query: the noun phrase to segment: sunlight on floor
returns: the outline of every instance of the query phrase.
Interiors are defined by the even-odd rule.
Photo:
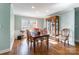
[[[58,44],[58,42],[54,40],[49,39],[49,42],[52,44]]]

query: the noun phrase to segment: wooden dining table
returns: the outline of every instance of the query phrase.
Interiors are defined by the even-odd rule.
[[[34,53],[35,51],[36,44],[35,44],[39,39],[41,42],[41,44],[43,40],[46,40],[47,50],[49,46],[49,35],[47,34],[43,35],[40,35],[32,37],[33,41]]]

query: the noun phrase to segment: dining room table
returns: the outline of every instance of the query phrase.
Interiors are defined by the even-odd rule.
[[[35,44],[39,39],[41,43],[45,40],[46,40],[47,48],[48,50],[49,44],[49,34],[41,34],[38,30],[38,32],[33,31],[35,32],[31,32],[31,37],[33,41],[34,53],[35,51],[36,44]]]

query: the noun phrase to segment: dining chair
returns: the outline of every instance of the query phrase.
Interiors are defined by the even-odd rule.
[[[64,47],[66,43],[69,45],[69,38],[70,30],[68,28],[64,28],[60,31],[62,32],[60,33],[58,38],[60,42],[64,42]]]
[[[31,32],[28,30],[26,30],[27,38],[28,44],[31,43],[31,47],[33,42],[34,42],[33,37],[34,37],[36,33],[35,32]]]
[[[27,39],[29,42],[29,34],[30,34],[29,30],[26,30]]]

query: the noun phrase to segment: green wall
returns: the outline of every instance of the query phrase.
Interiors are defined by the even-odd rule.
[[[75,41],[78,42],[79,42],[79,8],[75,8]]]
[[[21,16],[15,15],[15,30],[20,30],[21,28]]]
[[[8,3],[0,3],[0,50],[4,50],[10,48],[10,4]]]

